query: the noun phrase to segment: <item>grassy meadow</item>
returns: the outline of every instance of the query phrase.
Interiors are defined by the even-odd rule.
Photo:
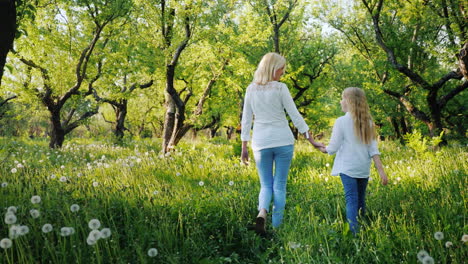
[[[367,195],[368,213],[362,221],[362,232],[356,237],[352,237],[344,218],[344,199],[341,183],[338,177],[330,176],[333,157],[321,153],[302,142],[297,143],[288,183],[287,205],[283,226],[277,230],[271,230],[267,239],[261,238],[248,228],[255,219],[259,185],[254,163],[247,166],[240,165],[238,144],[221,140],[206,142],[182,142],[170,155],[160,156],[160,142],[142,140],[129,143],[122,147],[102,142],[75,139],[70,141],[60,150],[49,150],[45,141],[0,138],[0,207],[2,219],[0,226],[0,263],[267,263],[418,263],[418,252],[426,251],[436,263],[464,263],[468,255],[468,223],[467,208],[468,204],[467,181],[468,154],[466,146],[452,144],[437,150],[418,152],[394,142],[380,142],[380,149],[389,179],[388,186],[382,186],[373,167]]]

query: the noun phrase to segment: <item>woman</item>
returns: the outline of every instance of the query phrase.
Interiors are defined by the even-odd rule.
[[[241,159],[246,164],[248,160],[248,144],[253,117],[254,121],[252,140],[252,148],[261,185],[259,196],[258,213],[256,220],[255,231],[262,236],[266,234],[265,225],[272,198],[273,202],[272,227],[276,228],[281,225],[286,201],[286,183],[294,148],[294,137],[288,124],[284,109],[287,112],[294,125],[309,141],[315,147],[323,147],[323,144],[315,142],[308,132],[309,128],[298,111],[295,105],[287,86],[279,81],[284,72],[286,61],[284,57],[276,53],[268,53],[262,58],[254,75],[253,81],[248,87],[245,95],[242,119],[242,129],[241,133],[242,147]]]

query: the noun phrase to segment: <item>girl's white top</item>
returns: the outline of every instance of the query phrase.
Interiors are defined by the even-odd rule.
[[[257,150],[294,144],[294,137],[288,123],[285,112],[287,112],[295,127],[298,129],[299,133],[303,133],[308,132],[309,128],[298,111],[287,87],[284,83],[273,81],[263,85],[252,83],[248,86],[244,100],[243,112],[241,126],[241,141],[250,141],[250,133],[252,125],[252,118],[254,122],[252,137],[252,149]]]
[[[332,170],[332,175],[336,176],[342,173],[354,178],[369,178],[371,158],[375,155],[379,155],[380,153],[377,147],[377,143],[374,139],[370,144],[363,144],[355,134],[353,120],[351,115],[348,111],[344,116],[339,117],[336,121],[334,125],[330,142],[326,149],[329,155],[336,154]]]

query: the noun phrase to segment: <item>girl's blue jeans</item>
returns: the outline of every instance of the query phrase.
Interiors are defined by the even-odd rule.
[[[263,149],[254,152],[254,156],[261,186],[259,196],[259,201],[258,210],[265,209],[268,213],[272,197],[273,199],[273,203],[272,226],[277,228],[282,222],[286,200],[286,187],[288,174],[292,158],[293,157],[294,145],[283,146]]]
[[[350,226],[350,229],[355,236],[359,231],[358,218],[358,214],[365,215],[365,201],[366,189],[368,182],[368,178],[354,178],[342,173],[340,173],[341,180],[344,188],[345,199],[346,203],[346,216]]]

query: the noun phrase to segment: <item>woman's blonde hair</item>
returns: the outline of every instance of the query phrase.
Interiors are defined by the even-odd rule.
[[[272,52],[264,55],[257,68],[255,72],[253,82],[263,85],[273,80],[274,75],[277,70],[286,66],[286,59],[282,56],[277,53]]]
[[[343,92],[343,98],[347,104],[348,112],[350,112],[354,122],[354,131],[356,135],[362,143],[366,144],[370,144],[372,140],[376,138],[376,133],[375,128],[370,111],[366,98],[365,92],[361,89],[356,87],[347,87]]]

